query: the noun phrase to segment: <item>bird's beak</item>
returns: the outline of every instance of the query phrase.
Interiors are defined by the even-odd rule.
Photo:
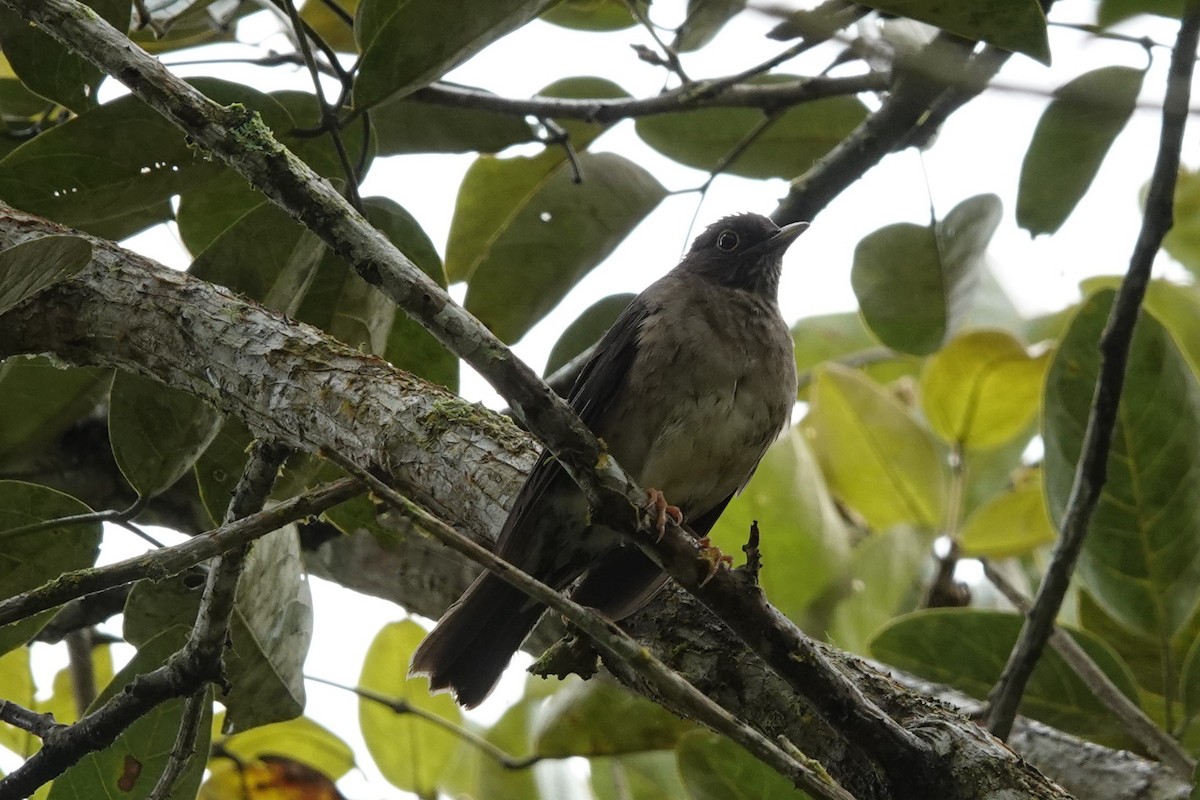
[[[809,227],[810,223],[801,221],[789,224],[784,226],[765,243],[768,250],[774,252],[782,253]]]

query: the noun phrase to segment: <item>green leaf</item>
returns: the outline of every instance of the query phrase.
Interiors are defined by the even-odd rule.
[[[899,402],[868,378],[846,368],[830,364],[819,369],[810,394],[810,411],[805,427],[832,493],[860,514],[873,529],[884,530],[902,523],[933,529],[942,522],[948,478],[945,454],[932,437]]]
[[[588,308],[564,330],[552,349],[543,374],[548,377],[581,353],[596,344],[620,314],[636,296],[631,293],[622,293],[608,296],[597,301]]]
[[[456,391],[458,386],[458,359],[417,322],[410,318],[400,310],[396,310],[387,331],[383,356],[394,365],[425,379]],[[447,284],[440,256],[428,236],[418,222],[401,206],[387,198],[367,198],[364,202],[368,219],[382,231],[394,245],[404,253],[428,276],[444,288]]]
[[[264,201],[221,233],[192,263],[189,272],[199,279],[224,286],[285,314],[295,313],[326,249],[322,241],[273,203]]]
[[[66,572],[90,567],[96,562],[102,526],[97,522],[58,525],[26,533],[11,532],[15,529],[60,518],[90,513],[91,509],[75,498],[45,486],[5,480],[0,483],[0,598],[7,599],[35,588]],[[24,644],[44,626],[54,611],[50,610],[0,627],[0,654]]]
[[[307,717],[297,717],[290,720],[263,725],[222,739],[217,743],[224,750],[244,761],[249,761],[267,755],[285,755],[290,759],[304,764],[335,781],[347,774],[355,765],[353,750],[347,744],[328,729]]]
[[[608,79],[594,76],[571,76],[555,81],[536,93],[535,97],[574,99],[606,100],[629,99],[630,95],[622,87]],[[615,122],[589,122],[577,119],[557,118],[553,120],[568,133],[570,144],[577,150],[585,149],[605,131],[611,127]],[[556,152],[560,158],[565,158],[566,154],[560,146],[552,146],[550,152]]]
[[[929,24],[967,39],[983,41],[1001,48],[1028,55],[1041,63],[1049,65],[1051,60],[1045,15],[1038,0],[974,0],[970,3],[954,0],[870,0],[862,4],[872,8]]]
[[[1174,198],[1173,225],[1163,240],[1163,248],[1195,276],[1200,276],[1200,173],[1181,168],[1178,175]],[[1144,193],[1141,201],[1144,206]]]
[[[157,581],[140,581],[135,584],[126,600],[124,610],[122,634],[127,642],[139,647],[150,641],[166,630],[174,630],[177,636],[175,646],[180,647],[185,643],[189,632],[195,621],[202,591],[205,585],[207,573],[204,567],[194,566],[176,575]]]
[[[554,154],[506,160],[482,157],[472,166],[462,184],[454,225],[468,210],[463,198],[490,198],[491,203],[501,202],[510,212],[488,236],[469,240],[455,235],[453,227],[447,261],[449,275],[471,275],[464,306],[505,342],[515,342],[552,309],[582,277],[607,257],[625,237],[666,195],[666,189],[648,172],[620,155],[584,152],[577,155],[584,181],[575,184],[571,165]]]
[[[61,368],[45,357],[14,357],[0,363],[0,418],[6,422],[0,426],[0,460],[21,453],[30,453],[55,439],[82,415],[93,410],[107,394],[110,374],[107,370],[88,368]]]
[[[51,684],[49,697],[34,703],[31,707],[41,713],[52,714],[59,724],[72,724],[80,718],[74,675],[69,665],[55,672]],[[105,687],[110,684],[114,676],[112,649],[108,644],[92,646],[91,658],[95,687]]]
[[[659,706],[610,682],[591,680],[571,683],[553,694],[540,711],[533,732],[536,753],[549,757],[565,757],[573,755],[614,755],[673,748],[683,734],[696,727]]]
[[[908,526],[901,526],[869,536],[858,543],[850,555],[848,593],[834,608],[828,632],[829,641],[840,648],[862,655],[868,655],[871,640],[880,629],[898,614],[915,608],[920,599],[919,579],[931,559],[929,537]]]
[[[291,719],[303,712],[305,699],[302,668],[312,634],[311,594],[303,575],[298,538],[294,526],[288,526],[259,539],[251,548],[239,584],[230,630],[230,643],[225,653],[227,676],[232,688],[221,700],[227,710],[224,722],[226,732],[240,732],[261,725]],[[124,632],[126,639],[134,643],[144,642],[159,631],[167,628],[185,632],[194,621],[205,581],[203,570],[193,570],[157,583],[137,583],[126,604]]]
[[[232,417],[226,417],[209,445],[195,462],[195,472],[200,499],[213,526],[221,522],[224,518],[234,491],[248,459],[248,453],[253,437],[242,421]]]
[[[89,264],[93,248],[87,240],[78,237],[62,235],[46,237],[16,245],[0,251],[0,314],[11,309],[21,302],[58,282],[71,278]]]
[[[385,778],[398,788],[428,796],[441,784],[443,775],[459,741],[455,735],[431,723],[408,714],[399,714],[375,702],[359,699],[359,721],[367,748]],[[414,706],[457,725],[462,725],[461,713],[448,694],[430,695],[427,678],[406,678],[412,654],[426,632],[414,622],[407,621],[385,625],[375,637],[367,652],[358,686],[393,698],[402,699]]]
[[[891,352],[872,336],[858,312],[841,312],[799,319],[792,327],[794,351],[801,382],[799,395],[801,399],[807,399],[812,370],[827,361],[838,360],[848,363],[863,355],[880,354],[880,360],[873,360],[862,371],[880,384],[886,384],[901,377],[917,375],[920,365],[918,360],[906,354]]]
[[[1016,211],[1018,224],[1033,235],[1056,232],[1088,190],[1111,146],[1132,115],[1144,76],[1144,71],[1126,67],[1105,67],[1087,73],[1060,87],[1041,116],[1022,164]]]
[[[564,28],[596,32],[606,32],[625,29],[638,23],[625,0],[560,0],[541,15],[541,20]],[[643,0],[638,3],[644,13],[649,3],[649,0]]]
[[[1184,628],[1200,601],[1200,463],[1200,384],[1164,328],[1148,309],[1143,309],[1135,331],[1107,468],[1108,477],[1092,517],[1076,574],[1102,608],[1126,627],[1149,634],[1159,642],[1168,642]],[[1060,345],[1048,374],[1043,423],[1045,486],[1052,518],[1061,522],[1073,481],[1099,366],[1098,342],[1115,294],[1104,290],[1085,300]]]
[[[975,449],[990,449],[1006,443],[1027,428],[1039,409],[1044,375],[1049,361],[1049,354],[1031,358],[1018,340],[1001,331],[974,331],[958,336],[927,360],[921,376],[920,391],[922,406],[931,429],[945,442]]]
[[[465,0],[361,0],[355,22],[355,36],[362,54],[353,88],[353,105],[359,109],[365,109],[394,94],[405,95],[429,83],[465,61],[489,44],[528,22],[548,6],[547,0],[496,0],[482,5]]]
[[[82,797],[121,798],[125,800],[141,800],[151,793],[170,756],[182,718],[184,699],[176,698],[156,706],[125,729],[112,745],[87,755],[54,780],[49,796],[50,800],[75,800]],[[143,645],[131,661],[102,692],[91,708],[96,708],[129,685],[137,675],[149,672],[163,664],[172,653],[179,638],[178,631],[168,630]],[[212,709],[212,688],[204,690],[203,709],[193,754],[173,788],[176,797],[195,797],[203,776],[210,737]]]
[[[1169,332],[1196,374],[1200,375],[1200,290],[1193,286],[1183,286],[1163,280],[1151,280],[1147,286],[1143,304]],[[1100,276],[1081,281],[1081,290],[1085,297],[1104,288],[1117,289],[1122,279],[1115,276]]]
[[[257,540],[251,548],[239,582],[229,648],[225,654],[232,690],[221,699],[226,708],[225,727],[226,732],[237,732],[265,724],[294,718],[303,712],[305,704],[303,666],[312,636],[312,597],[304,572],[298,535],[294,526],[290,525]]]
[[[19,647],[0,656],[0,686],[4,687],[4,699],[28,709],[35,708],[35,688],[30,661],[30,649],[23,647]],[[5,722],[0,722],[0,746],[24,758],[31,756],[40,746],[40,739],[29,732]]]
[[[737,552],[746,543],[751,523],[758,521],[762,537],[760,547],[764,564],[760,577],[760,584],[775,607],[794,620],[835,580],[843,575],[849,556],[849,534],[823,480],[816,460],[798,428],[793,428],[769,449],[746,488],[732,500],[711,531],[711,538],[726,552]],[[804,566],[804,580],[796,580],[795,564]]]
[[[754,133],[768,118],[760,110],[740,108],[713,108],[641,117],[635,125],[638,135],[654,149],[678,162],[710,172],[719,170],[749,178],[794,178],[804,173],[862,123],[868,112],[866,106],[855,97],[846,96],[817,100],[793,107],[769,121],[760,133]],[[773,84],[802,80],[797,76],[772,75],[750,82],[754,84]],[[745,147],[747,137],[752,135],[754,141]],[[725,162],[736,153],[733,161]]]
[[[746,0],[688,0],[686,19],[677,30],[672,46],[678,52],[689,52],[699,49],[711,41],[730,19],[746,7]]]
[[[662,800],[666,798],[682,798],[686,796],[686,790],[678,770],[676,754],[670,750],[591,759],[590,768],[591,787],[598,800]]]
[[[1200,615],[1196,615],[1166,646],[1147,631],[1135,631],[1126,627],[1105,612],[1085,589],[1077,592],[1079,624],[1082,628],[1099,637],[1119,654],[1128,666],[1140,686],[1157,696],[1178,695],[1178,688],[1173,685],[1168,686],[1165,681],[1178,679],[1180,674],[1167,670],[1185,661],[1190,645],[1200,634]],[[1187,692],[1186,684],[1180,684]]]
[[[16,17],[9,12],[4,17],[0,32],[0,44],[14,72],[30,90],[77,113],[82,113],[96,104],[95,95],[104,74],[89,62],[71,52],[64,46],[36,26]],[[128,0],[88,0],[87,4],[101,18],[120,32],[129,28],[131,6]]]
[[[1003,669],[1024,620],[1019,614],[971,609],[936,609],[914,612],[892,622],[879,633],[871,644],[872,656],[898,668],[959,689],[984,700]],[[1026,688],[1019,712],[1062,730],[1111,747],[1130,747],[1131,739],[1091,689],[1049,646],[1041,657]],[[1134,681],[1119,657],[1100,640],[1085,632],[1064,628],[1133,704],[1139,705]]]
[[[222,233],[265,202],[264,196],[237,173],[229,170],[198,187],[188,187],[180,196],[177,220],[181,237],[191,254],[200,254]],[[334,144],[328,135],[312,136],[300,132],[318,127],[321,121],[315,95],[305,92],[285,90],[272,93],[267,97],[277,111],[267,121],[276,140],[320,175],[329,179],[337,186],[345,185],[346,175]],[[358,118],[340,132],[351,164],[363,159],[363,172],[369,167],[374,153],[368,151],[364,160],[362,149],[364,120]]]
[[[1197,636],[1193,641],[1184,661],[1181,674],[1182,700],[1185,718],[1194,718],[1200,715],[1200,636]]]
[[[130,39],[151,54],[160,54],[211,43],[236,41],[237,21],[259,9],[252,4],[239,4],[218,3],[212,0],[157,0],[147,4],[158,26],[167,28],[162,36],[150,26],[129,32]]]
[[[869,328],[884,344],[896,350],[917,355],[932,354],[959,325],[972,304],[979,281],[986,247],[1001,218],[1001,203],[995,195],[985,194],[965,199],[932,228],[902,222],[881,228],[861,240],[855,250],[850,280]]]
[[[0,160],[0,197],[20,209],[109,238],[123,238],[155,222],[170,218],[169,199],[221,173],[225,168],[193,147],[173,124],[130,94],[89,111],[30,140]],[[291,126],[286,112],[267,96],[241,85],[209,78],[192,79],[191,84],[219,103],[239,102],[263,115],[266,123],[274,128]]]
[[[109,405],[109,434],[114,456],[123,475],[140,496],[155,496],[169,488],[188,471],[215,436],[221,421],[221,414],[199,398],[147,378],[118,370],[113,380]]]
[[[1152,14],[1165,17],[1179,18],[1183,10],[1183,0],[1101,0],[1098,15],[1098,21],[1101,26],[1106,27],[1138,14]]]
[[[501,159],[483,157],[474,162],[460,186],[447,245],[446,274],[451,283],[468,280],[486,252],[487,243],[511,224],[523,204],[530,202],[555,170],[567,166],[566,154],[561,147],[552,147],[533,158]],[[616,98],[629,96],[620,86],[605,79],[585,76],[564,78],[544,88],[537,96],[575,98]],[[578,151],[585,148],[609,126],[574,120],[555,120],[568,133],[571,145]],[[512,198],[516,202],[498,201],[497,197]]]
[[[481,152],[494,153],[514,144],[531,141],[535,138],[535,132],[528,122],[518,116],[480,109],[443,106],[398,96],[382,102],[371,111],[371,122],[376,138],[379,155],[438,152],[443,153]]]
[[[739,745],[726,738],[710,732],[698,730],[686,735],[676,749],[678,769],[691,800],[802,800],[809,797],[807,793],[797,790],[789,780],[751,755]]]
[[[354,53],[357,48],[352,24],[348,24],[341,16],[330,9],[330,5],[322,2],[305,2],[299,15],[325,43],[341,52]],[[352,16],[357,12],[358,0],[339,0],[336,6]]]
[[[472,743],[461,741],[454,760],[449,768],[443,772],[443,792],[456,797],[464,796],[479,800],[509,800],[513,798],[528,798],[535,800],[540,797],[533,768],[515,769],[504,768],[493,756],[484,753]],[[519,758],[527,755],[531,752],[530,739],[531,716],[543,700],[536,695],[527,693],[522,699],[505,711],[498,721],[482,733],[484,740]]]
[[[959,535],[959,542],[968,556],[999,559],[1026,554],[1039,547],[1054,542],[1056,531],[1049,517],[1041,485],[1040,472],[1035,471],[1016,486],[992,499],[968,518]]]

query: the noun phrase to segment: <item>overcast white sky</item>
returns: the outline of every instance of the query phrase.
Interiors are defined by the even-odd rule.
[[[989,252],[994,268],[1022,310],[1032,313],[1059,309],[1076,299],[1080,278],[1124,271],[1138,229],[1137,193],[1149,174],[1157,143],[1158,112],[1140,109],[1115,145],[1092,191],[1056,236],[1032,240],[1014,224],[1015,195],[1021,159],[1046,98],[1040,94],[1091,68],[1113,63],[1141,66],[1145,57],[1138,46],[1097,40],[1061,29],[1051,29],[1055,65],[1049,69],[1021,55],[1010,59],[998,82],[1016,91],[994,91],[954,115],[929,153],[910,151],[892,157],[837,199],[787,255],[780,302],[787,319],[855,308],[848,275],[857,241],[880,226],[897,221],[928,222],[930,202],[941,215],[967,196],[990,191],[1002,197],[1006,213]],[[517,345],[517,352],[540,370],[559,332],[594,300],[615,292],[640,290],[673,266],[693,234],[720,215],[743,211],[769,213],[786,190],[785,182],[719,177],[697,211],[697,193],[669,196],[608,260],[587,276],[565,301]],[[600,75],[615,81],[636,97],[653,94],[662,87],[662,72],[636,59],[629,43],[653,44],[640,28],[603,35],[577,33],[535,22],[480,54],[448,77],[508,96],[527,97],[555,79],[570,75]],[[391,604],[363,598],[314,580],[316,631],[308,668],[310,674],[349,684],[355,684],[364,649],[377,628],[403,613]],[[459,182],[474,156],[400,156],[375,162],[362,193],[388,195],[415,215],[443,253]],[[761,38],[774,20],[748,12],[733,21],[710,48],[683,60],[693,78],[724,75],[756,63],[781,45]],[[591,148],[623,153],[653,172],[670,190],[698,186],[707,176],[663,158],[638,140],[629,121],[616,126]],[[367,762],[349,697],[335,689],[310,684],[310,715],[343,736]],[[252,75],[249,67],[221,71],[184,69],[182,74],[219,74],[272,87],[308,88],[306,73],[276,69]],[[179,268],[188,260],[168,227],[137,237],[131,246]],[[369,777],[353,776],[342,787],[350,798],[399,796],[365,763]],[[1061,21],[1092,22],[1093,5],[1085,0],[1059,0],[1052,17]],[[269,36],[272,21],[248,21],[242,37],[266,47],[286,48],[284,39]],[[1137,20],[1136,32],[1170,44],[1176,26],[1168,20]],[[1142,100],[1151,102],[1160,97],[1167,51],[1159,50]],[[674,24],[682,15],[684,0],[655,0],[652,16],[659,23]],[[496,396],[476,375],[464,374],[461,389],[467,398],[496,403]],[[104,560],[127,557],[138,546],[116,529]],[[39,645],[36,656],[41,676],[63,656]],[[1186,139],[1184,163],[1196,164],[1195,136]],[[821,61],[802,61],[791,68],[801,73],[824,66]],[[262,54],[245,47],[227,47],[223,56]],[[493,706],[482,711],[493,717],[504,705],[503,689]],[[0,758],[0,768],[11,768],[11,761]],[[171,53],[168,63],[184,58]]]

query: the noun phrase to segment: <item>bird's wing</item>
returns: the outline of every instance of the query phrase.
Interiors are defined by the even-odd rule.
[[[607,413],[626,384],[630,370],[637,354],[638,336],[642,324],[651,312],[651,306],[639,296],[622,312],[597,345],[592,356],[582,369],[566,399],[585,424],[594,431],[602,427]],[[519,566],[526,560],[522,557],[531,543],[522,541],[523,537],[514,537],[513,532],[524,529],[532,522],[531,517],[539,513],[539,503],[552,485],[572,480],[548,452],[538,460],[518,495],[498,538],[497,552]]]

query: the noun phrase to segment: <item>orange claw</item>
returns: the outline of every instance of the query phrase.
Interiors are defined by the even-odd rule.
[[[732,567],[733,560],[732,556],[725,554],[716,546],[712,544],[710,538],[706,536],[696,540],[699,561],[706,562],[706,574],[698,586],[703,587],[712,579],[723,566],[727,569]]]
[[[666,523],[668,516],[676,526],[682,525],[684,517],[681,511],[678,507],[668,504],[662,492],[656,489],[648,488],[647,493],[648,501],[646,506],[647,510],[653,511],[656,515],[656,529],[658,533],[657,541],[660,541],[665,534]]]

